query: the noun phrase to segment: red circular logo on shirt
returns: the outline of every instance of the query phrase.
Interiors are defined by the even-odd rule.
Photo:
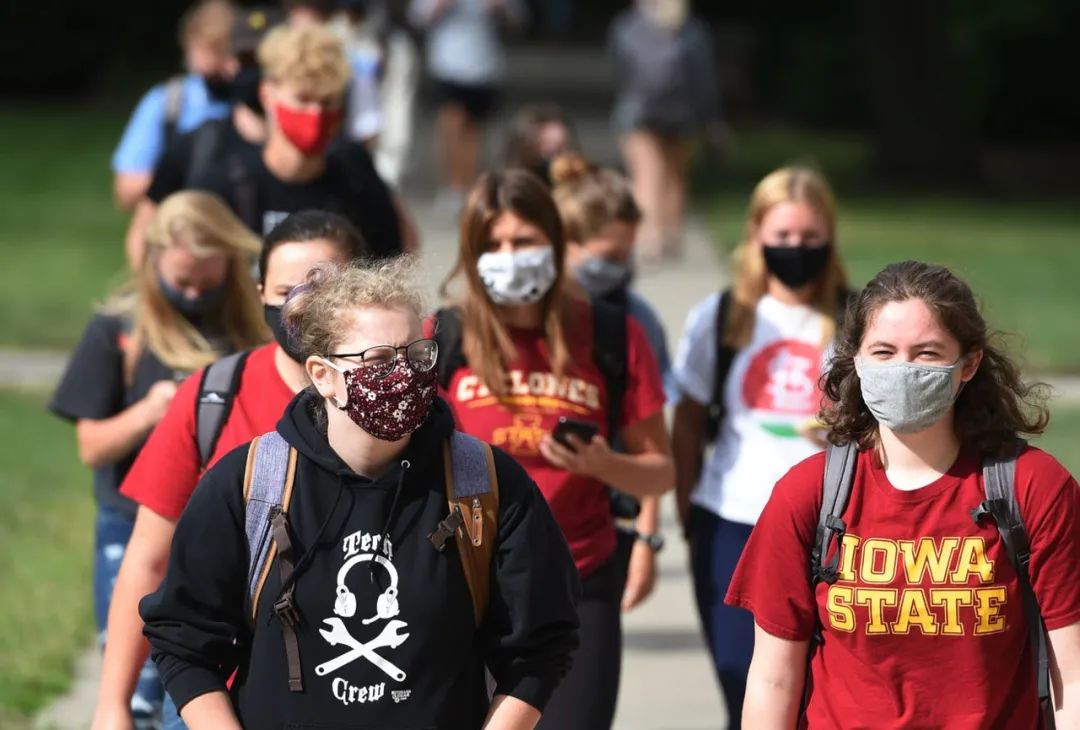
[[[753,356],[743,379],[742,390],[743,399],[748,409],[789,414],[815,414],[820,407],[820,395],[817,385],[820,374],[821,351],[818,347],[799,340],[780,340],[765,347]]]

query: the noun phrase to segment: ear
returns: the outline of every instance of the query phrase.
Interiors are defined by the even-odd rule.
[[[966,357],[966,361],[961,369],[961,382],[968,382],[975,376],[982,361],[984,352],[980,349],[969,353]]]
[[[305,369],[309,379],[317,391],[323,398],[333,400],[336,394],[336,371],[327,365],[324,360],[315,356],[309,356],[305,362]]]

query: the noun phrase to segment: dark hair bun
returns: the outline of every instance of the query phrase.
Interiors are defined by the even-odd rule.
[[[592,174],[596,170],[595,166],[580,154],[571,152],[559,155],[551,161],[549,168],[549,174],[553,185],[560,185],[578,181]]]

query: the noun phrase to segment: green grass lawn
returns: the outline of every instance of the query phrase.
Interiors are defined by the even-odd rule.
[[[20,105],[0,108],[0,126],[8,140],[21,142],[5,146],[4,164],[0,168],[0,259],[3,263],[4,286],[0,288],[0,345],[45,347],[63,349],[71,346],[83,328],[93,302],[102,300],[109,284],[117,281],[123,266],[123,238],[127,217],[115,209],[111,196],[110,157],[125,123],[125,113],[81,108]]]
[[[0,454],[0,470],[5,476],[3,495],[6,507],[0,511],[0,572],[5,599],[0,605],[0,727],[15,727],[52,696],[68,688],[73,658],[94,639],[90,586],[94,513],[90,473],[76,460],[73,428],[46,411],[44,395],[0,391],[0,442],[5,445]]]
[[[1075,322],[1080,311],[1080,288],[1075,277],[1080,270],[1080,211],[1074,203],[1026,202],[965,197],[925,197],[869,192],[864,173],[867,157],[864,147],[851,138],[763,134],[749,135],[735,148],[724,172],[713,171],[702,180],[718,244],[729,251],[743,235],[745,211],[754,181],[774,168],[793,161],[814,163],[837,181],[839,205],[839,244],[854,284],[862,285],[890,261],[917,259],[950,265],[967,280],[982,300],[991,325],[1017,336],[1012,347],[1023,352],[1027,367],[1037,371],[1080,372],[1080,339]]]

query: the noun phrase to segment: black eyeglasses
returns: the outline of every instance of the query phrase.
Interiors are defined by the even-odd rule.
[[[438,343],[431,339],[419,339],[406,345],[401,346],[381,345],[374,346],[357,353],[341,353],[331,354],[330,357],[347,359],[359,357],[362,367],[374,369],[374,375],[378,378],[386,377],[392,372],[396,364],[399,353],[403,354],[410,367],[417,373],[429,372],[435,366],[438,355]]]

